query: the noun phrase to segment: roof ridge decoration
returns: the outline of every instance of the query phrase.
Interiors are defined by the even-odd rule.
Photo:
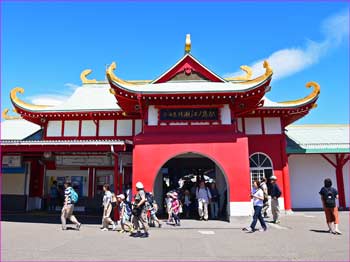
[[[265,72],[264,74],[253,79],[250,79],[252,75],[252,69],[248,66],[244,65],[240,67],[246,74],[245,76],[241,76],[229,78],[225,78],[225,80],[230,82],[234,82],[238,81],[241,84],[249,84],[257,82],[261,82],[267,79],[272,76],[273,72],[273,71],[269,64],[267,60],[264,60],[263,64],[263,68],[265,68]]]
[[[90,84],[97,83],[99,82],[95,79],[87,79],[87,76],[92,73],[92,70],[90,69],[85,69],[85,71],[84,69],[80,75],[80,78],[83,84]]]
[[[294,100],[279,102],[278,103],[285,105],[297,105],[308,102],[318,97],[320,93],[320,86],[317,82],[313,81],[309,81],[311,82],[306,83],[306,88],[310,88],[313,87],[313,91],[307,96],[303,98]],[[313,108],[317,107],[317,106],[316,102],[312,107]]]
[[[246,65],[242,65],[241,67],[240,65],[240,69],[246,73],[246,75],[237,76],[237,77],[226,78],[224,79],[228,81],[243,80],[250,80],[252,76],[252,68]]]
[[[13,104],[14,104],[19,107],[31,110],[40,110],[48,108],[53,106],[47,105],[36,105],[27,103],[21,100],[17,97],[17,93],[19,93],[23,94],[24,92],[24,88],[18,87],[14,87],[10,92],[10,98]]]
[[[107,68],[106,73],[109,78],[117,83],[118,83],[125,86],[130,86],[141,85],[146,84],[141,81],[136,81],[131,82],[123,80],[118,77],[114,74],[114,70],[116,69],[116,64],[115,62],[111,62],[113,63]]]
[[[8,115],[9,109],[7,108],[3,110],[2,113],[2,118],[6,120],[15,120],[24,119],[20,116],[10,116]],[[16,109],[11,110],[15,113],[17,113]]]

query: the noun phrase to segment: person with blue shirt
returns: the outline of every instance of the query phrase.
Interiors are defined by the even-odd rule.
[[[262,231],[266,231],[267,227],[262,215],[261,211],[263,207],[264,193],[262,189],[260,187],[260,182],[256,179],[253,183],[253,187],[251,195],[251,197],[253,200],[254,211],[253,220],[249,228],[243,228],[244,231],[251,232],[256,232],[255,228],[257,221],[258,219],[262,227]]]

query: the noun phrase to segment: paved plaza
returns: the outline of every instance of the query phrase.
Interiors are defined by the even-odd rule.
[[[231,223],[219,221],[206,221],[183,220],[181,228],[166,225],[162,228],[151,228],[150,237],[146,239],[133,238],[128,235],[113,231],[101,232],[98,223],[100,219],[96,217],[77,217],[84,223],[79,231],[72,230],[62,231],[59,222],[59,215],[33,218],[27,215],[23,218],[16,215],[4,215],[1,225],[2,242],[1,251],[1,261],[27,260],[25,261],[74,260],[87,261],[136,260],[160,261],[169,260],[270,260],[320,260],[327,261],[336,260],[349,261],[349,212],[341,212],[340,216],[342,235],[333,235],[325,232],[326,228],[323,212],[295,212],[291,215],[283,216],[280,225],[270,224],[267,232],[244,233],[241,228],[248,225],[252,218],[245,217],[233,218]]]

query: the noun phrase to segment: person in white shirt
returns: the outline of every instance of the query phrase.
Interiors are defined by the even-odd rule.
[[[198,211],[200,219],[201,220],[205,219],[203,220],[207,221],[208,219],[208,205],[210,202],[211,198],[211,194],[209,189],[205,186],[205,182],[201,180],[199,188],[197,188],[196,195],[196,197],[198,201]]]
[[[253,187],[251,195],[251,197],[253,200],[254,211],[253,220],[250,226],[250,228],[243,228],[244,231],[253,232],[255,232],[255,227],[258,219],[262,227],[262,231],[266,231],[267,227],[262,215],[261,211],[263,206],[264,194],[263,190],[260,187],[260,182],[256,179],[253,183]]]
[[[113,208],[112,205],[112,193],[110,192],[110,188],[109,184],[105,184],[103,187],[104,192],[103,203],[103,208],[104,206],[103,212],[102,227],[102,231],[108,231],[108,228],[109,224],[112,224],[113,228],[113,230],[116,230],[116,224],[110,217]]]

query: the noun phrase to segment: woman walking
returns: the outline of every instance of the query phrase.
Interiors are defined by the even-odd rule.
[[[342,235],[338,227],[339,225],[338,209],[336,203],[336,199],[338,199],[338,191],[333,187],[332,186],[332,182],[330,178],[326,178],[324,181],[324,187],[322,187],[319,193],[321,195],[321,199],[322,201],[325,214],[327,223],[329,230],[330,233]]]
[[[178,194],[175,192],[171,194],[172,201],[171,202],[171,213],[175,223],[175,226],[180,226],[180,222],[179,213],[180,203],[178,199]]]
[[[253,184],[253,188],[252,192],[251,197],[253,200],[254,211],[253,220],[250,226],[250,228],[243,228],[244,231],[253,232],[255,231],[255,227],[257,222],[258,219],[262,227],[262,231],[266,231],[267,227],[263,218],[262,215],[261,211],[263,206],[264,194],[263,190],[260,187],[260,183],[258,180],[254,180]]]
[[[110,192],[110,188],[109,184],[104,184],[103,189],[104,193],[103,202],[103,210],[102,227],[101,231],[108,231],[108,228],[109,224],[112,224],[113,228],[113,230],[116,230],[116,225],[110,217],[113,207],[112,206],[112,193]]]

